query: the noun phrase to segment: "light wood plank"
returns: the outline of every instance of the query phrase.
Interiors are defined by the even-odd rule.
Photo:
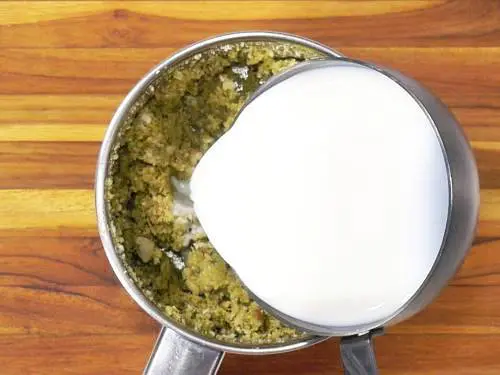
[[[0,142],[102,142],[108,124],[39,124],[35,123],[10,125],[0,123]],[[500,152],[500,141],[495,140],[491,141],[480,140],[476,141],[475,139],[480,139],[481,132],[475,132],[471,129],[466,128],[470,136],[472,148],[478,151],[480,150]],[[484,139],[492,138],[485,135]]]
[[[44,124],[52,125],[105,124],[111,119],[113,113],[125,95],[108,95],[104,94],[82,95],[45,95],[47,94],[35,95],[30,93],[23,95],[0,95],[0,138],[3,133],[3,125]]]
[[[416,0],[404,1],[396,0],[380,1],[366,0],[361,2],[343,1],[256,1],[241,2],[239,1],[210,1],[82,1],[51,1],[49,8],[43,1],[0,1],[0,25],[8,25],[49,21],[72,17],[82,17],[97,13],[114,11],[118,15],[127,11],[156,16],[163,16],[185,20],[219,21],[224,20],[230,20],[235,21],[261,19],[266,20],[284,20],[292,18],[300,18],[306,15],[310,19],[329,17],[356,16],[369,16],[417,10],[423,9],[442,4],[444,0]]]
[[[55,229],[67,227],[86,228],[94,227],[96,222],[94,209],[93,192],[90,190],[0,190],[0,200],[2,203],[0,206],[0,230],[5,229],[19,229],[40,228]]]
[[[99,141],[107,125],[97,125],[91,127],[96,132],[89,132],[88,126],[68,125],[53,125],[51,129],[64,130],[59,133],[44,133],[36,132],[37,124],[33,125],[33,132],[30,123],[15,127],[16,131],[9,133],[2,130],[10,127],[0,124],[0,168],[3,172],[0,176],[0,189],[16,189],[37,188],[41,189],[68,188],[78,189],[85,188],[89,189],[93,187],[97,156],[101,144],[93,141]],[[477,160],[482,189],[500,189],[500,166],[498,162],[500,155],[500,141],[476,141],[472,140],[472,144],[474,153]],[[471,130],[470,134],[475,140],[475,132]],[[85,135],[87,139],[75,137]],[[19,169],[19,163],[24,167]],[[72,138],[63,140],[62,137]]]
[[[39,228],[56,229],[60,227],[89,228],[95,225],[93,190],[9,190],[0,190],[0,201],[5,202],[0,207],[0,230],[7,229],[28,229]],[[481,194],[480,222],[485,224],[492,223],[500,223],[500,189],[482,189]]]
[[[0,141],[19,142],[29,141],[46,142],[93,142],[98,142],[102,141],[107,125],[89,124],[36,124],[23,124],[7,125],[9,124],[0,125]]]

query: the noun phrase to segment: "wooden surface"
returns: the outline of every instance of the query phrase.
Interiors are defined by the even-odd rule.
[[[95,230],[92,187],[96,155],[105,127],[117,105],[134,83],[155,64],[184,45],[217,33],[247,29],[273,29],[301,34],[334,47],[349,56],[368,60],[394,67],[418,79],[435,91],[453,110],[471,140],[480,170],[482,203],[477,241],[459,274],[433,305],[416,317],[391,329],[386,336],[376,339],[376,349],[382,374],[483,374],[500,374],[500,0],[443,1],[439,0],[333,1],[209,1],[0,1],[0,374],[140,374],[159,327],[131,301],[114,279]],[[340,373],[337,343],[333,340],[312,348],[280,356],[260,357],[227,356],[221,374],[323,375]]]

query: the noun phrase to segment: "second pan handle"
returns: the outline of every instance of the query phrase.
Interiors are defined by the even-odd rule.
[[[382,333],[381,331],[373,331],[363,335],[351,336],[342,338],[340,344],[341,357],[344,369],[344,375],[378,375],[379,373],[377,366],[373,347],[372,338],[374,335],[378,335]]]

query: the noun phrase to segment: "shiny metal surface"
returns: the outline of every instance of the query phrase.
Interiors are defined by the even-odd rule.
[[[115,113],[108,127],[99,153],[96,173],[95,192],[95,202],[99,233],[108,259],[114,272],[123,286],[136,303],[163,326],[172,330],[161,334],[158,344],[147,368],[148,374],[175,373],[169,372],[173,365],[171,361],[177,361],[165,348],[171,347],[174,333],[182,336],[184,340],[197,345],[201,353],[206,353],[206,358],[213,358],[214,352],[232,352],[244,354],[270,354],[287,352],[303,348],[319,342],[325,339],[321,337],[308,337],[289,343],[258,346],[225,343],[217,340],[204,337],[196,332],[189,330],[166,316],[152,303],[143,294],[128,275],[111,237],[110,226],[105,198],[105,183],[109,170],[110,160],[120,128],[131,117],[138,102],[147,92],[154,83],[160,73],[193,55],[222,44],[249,41],[273,41],[291,43],[311,48],[324,53],[327,57],[336,58],[343,56],[326,46],[310,40],[290,34],[271,32],[239,32],[221,35],[191,45],[170,57],[155,67],[139,81],[122,102]],[[188,359],[187,354],[193,353],[194,347],[184,344],[181,351],[186,354],[186,362]],[[190,372],[186,370],[185,375],[198,374]]]
[[[345,375],[378,375],[379,371],[376,363],[375,354],[372,343],[372,333],[369,333],[362,336],[352,337],[345,337],[341,339],[340,346],[341,357]]]
[[[427,277],[419,289],[406,304],[385,319],[362,325],[347,327],[322,326],[299,320],[287,315],[267,304],[252,293],[252,297],[266,310],[285,323],[318,335],[341,336],[341,357],[346,375],[377,375],[378,371],[371,336],[382,328],[395,324],[416,314],[432,302],[455,273],[463,261],[472,244],[479,212],[479,181],[477,167],[469,144],[459,124],[444,104],[428,90],[417,82],[397,71],[360,61],[344,58],[330,60],[305,62],[273,77],[257,90],[246,105],[271,87],[295,75],[308,70],[343,65],[350,65],[378,71],[397,83],[413,97],[427,115],[434,128],[436,136],[440,142],[447,167],[450,197],[446,230],[439,253]],[[353,277],[362,277],[362,275],[353,275]]]
[[[381,327],[389,326],[408,318],[421,310],[435,298],[460,266],[472,243],[479,210],[479,186],[477,168],[469,145],[458,123],[443,103],[420,84],[399,72],[364,62],[343,58],[341,54],[327,47],[312,41],[292,35],[269,32],[243,32],[218,36],[190,46],[174,55],[157,66],[142,79],[129,93],[117,110],[107,130],[99,156],[96,175],[96,209],[100,236],[109,261],[115,273],[126,290],[145,311],[165,327],[162,332],[145,374],[174,374],[199,375],[216,373],[223,351],[247,354],[262,354],[281,353],[306,347],[325,339],[325,337],[310,337],[291,343],[259,347],[237,344],[229,344],[203,337],[197,333],[186,329],[167,317],[143,295],[128,276],[112,242],[104,194],[104,185],[108,172],[110,156],[119,130],[130,115],[139,99],[155,81],[159,73],[194,54],[224,43],[246,41],[279,41],[295,43],[321,51],[332,58],[321,62],[306,62],[272,79],[255,93],[255,97],[273,85],[305,69],[309,69],[318,64],[352,64],[379,71],[399,84],[418,102],[429,118],[441,143],[449,174],[450,201],[447,228],[439,254],[425,282],[405,306],[386,319],[368,324],[352,327],[322,327],[293,319],[263,304],[268,310],[281,319],[318,335],[329,336],[352,336],[362,335]],[[370,357],[373,365],[375,359]]]
[[[209,375],[216,374],[224,356],[224,352],[202,346],[186,339],[181,335],[168,328],[164,327],[160,334],[148,364],[143,375]]]
[[[377,70],[397,83],[413,97],[427,115],[441,144],[447,166],[450,198],[446,230],[439,253],[434,264],[422,286],[406,304],[387,318],[364,325],[338,327],[318,325],[296,319],[277,310],[252,294],[253,298],[266,310],[287,324],[317,335],[334,336],[347,336],[363,334],[380,327],[387,327],[408,318],[421,310],[435,298],[460,266],[473,241],[479,208],[479,185],[477,167],[470,147],[458,123],[443,103],[422,85],[398,72],[368,63],[346,58],[339,58],[334,60],[307,61],[273,77],[257,90],[246,105],[271,87],[304,71],[339,66],[355,66],[363,68]]]

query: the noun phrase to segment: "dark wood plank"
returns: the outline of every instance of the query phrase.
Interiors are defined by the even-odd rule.
[[[375,339],[375,347],[381,374],[396,375],[404,374],[419,375],[470,375],[474,374],[494,375],[500,373],[500,364],[497,359],[500,355],[500,348],[497,344],[494,337],[486,335],[471,336],[466,334],[458,336],[442,335],[394,335],[390,334]],[[311,348],[300,351],[277,356],[265,357],[252,357],[228,356],[223,365],[221,374],[242,375],[265,374],[279,375],[289,374],[302,375],[341,374],[338,344],[335,340],[330,340]]]
[[[63,337],[53,337],[30,335],[11,337],[0,341],[0,363],[2,363],[2,374],[8,375],[27,374],[45,375],[60,374],[104,374],[108,375],[137,374],[141,372],[154,341],[154,334],[136,335],[82,335]],[[497,359],[500,355],[500,349],[496,344],[497,338],[486,335],[462,335],[458,336],[442,335],[394,335],[390,334],[376,339],[376,350],[382,374],[395,375],[405,374],[418,375],[497,375],[500,371],[500,364]],[[288,375],[292,373],[298,375],[338,375],[342,374],[338,352],[338,343],[334,340],[330,340],[304,350],[280,355],[268,356],[253,356],[227,355],[220,372],[221,375],[253,375],[257,374]],[[20,361],[18,353],[25,353]]]
[[[0,168],[2,172],[0,176],[0,189],[21,188],[48,188],[52,187],[65,188],[92,188],[94,183],[94,173],[96,166],[99,143],[73,142],[0,142]]]
[[[95,236],[83,237],[69,237],[53,235],[49,237],[42,237],[37,235],[35,239],[27,237],[24,232],[22,236],[0,237],[0,287],[44,287],[48,288],[66,286],[111,286],[118,284],[112,273],[99,238]]]

